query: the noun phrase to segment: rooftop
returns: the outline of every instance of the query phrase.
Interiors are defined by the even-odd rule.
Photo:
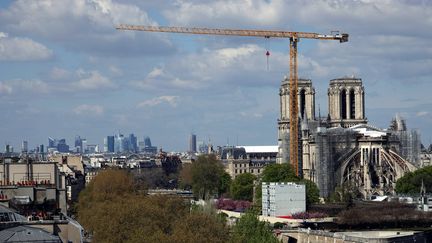
[[[277,153],[278,151],[278,147],[277,145],[273,146],[273,145],[271,146],[235,146],[238,148],[244,148],[247,154],[248,153]]]

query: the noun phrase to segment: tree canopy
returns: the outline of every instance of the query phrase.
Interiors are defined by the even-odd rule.
[[[222,163],[218,161],[215,155],[211,154],[209,155],[202,155],[198,156],[197,160],[193,162],[191,167],[192,185],[192,189],[195,196],[201,199],[206,199],[214,195],[222,192],[221,188],[222,182],[221,184],[221,179],[225,172]],[[225,191],[228,188],[224,188]]]
[[[229,232],[223,220],[213,214],[209,214],[203,211],[190,211],[190,203],[179,197],[156,195],[146,195],[137,190],[132,176],[123,170],[108,170],[98,174],[84,191],[80,195],[78,205],[78,220],[88,232],[92,233],[94,242],[225,242],[229,240]]]
[[[256,178],[253,174],[249,173],[244,173],[236,176],[236,177],[231,184],[231,197],[236,200],[243,200],[252,201],[253,197],[254,181]]]
[[[296,175],[294,170],[290,164],[288,163],[285,163],[281,164],[271,164],[266,166],[263,171],[261,175],[262,181],[265,182],[287,182],[291,181],[295,182],[299,180],[299,179]]]
[[[236,243],[275,243],[280,242],[273,234],[270,226],[265,222],[260,221],[257,214],[254,211],[250,210],[243,214],[236,224],[232,229],[232,233],[231,242]]]
[[[432,191],[432,166],[428,166],[417,170],[413,172],[410,172],[404,175],[404,176],[397,180],[395,189],[397,193],[417,194],[420,193],[421,186],[423,181],[426,191],[426,192],[431,193]]]

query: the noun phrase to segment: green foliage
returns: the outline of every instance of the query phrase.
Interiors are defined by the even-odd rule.
[[[285,223],[279,222],[277,222],[273,224],[273,228],[276,229],[280,229],[284,228],[287,224]]]
[[[235,179],[233,181],[231,185],[231,197],[236,200],[243,200],[252,201],[253,197],[254,181],[256,178],[253,174],[249,173],[242,173],[244,174],[237,175]]]
[[[224,171],[221,176],[220,179],[219,191],[219,195],[223,195],[228,193],[232,182],[231,176],[226,172]]]
[[[330,196],[328,199],[329,202],[339,202],[351,204],[352,203],[354,199],[361,197],[361,195],[358,189],[355,185],[347,184],[343,184],[341,185],[336,187],[334,192]]]
[[[192,185],[192,164],[182,164],[179,177],[179,186],[183,189],[191,189]]]
[[[206,199],[216,194],[220,191],[221,182],[221,178],[224,173],[224,169],[222,163],[216,159],[215,155],[200,155],[196,161],[192,163],[191,171],[192,179],[192,189],[195,196],[201,199]]]
[[[174,226],[173,232],[168,242],[200,242],[204,243],[211,242],[227,242],[229,239],[229,233],[224,221],[214,215],[211,215],[203,213],[196,212],[187,215],[183,220],[179,220]]]
[[[420,193],[420,190],[422,182],[422,180],[426,189],[426,192],[432,192],[432,166],[428,166],[417,170],[413,172],[410,172],[406,174],[401,178],[397,180],[395,189],[397,193],[401,193],[416,194]]]
[[[306,205],[310,205],[314,203],[318,203],[319,201],[319,190],[316,184],[313,182],[309,180],[304,179],[300,181],[300,184],[305,184],[306,186]]]
[[[80,195],[78,206],[78,219],[87,231],[93,234],[93,242],[224,242],[228,241],[229,233],[221,216],[203,211],[196,211],[190,212],[190,205],[184,199],[177,197],[156,195],[148,196],[139,193],[135,190],[133,178],[126,172],[119,170],[108,170],[99,174]]]
[[[258,217],[256,213],[252,211],[248,211],[240,218],[236,224],[232,229],[232,233],[231,242],[236,243],[262,243],[260,242],[269,243],[273,243],[280,242],[273,234],[270,226],[265,222],[259,221]]]
[[[261,175],[262,181],[265,182],[288,182],[290,181],[295,182],[299,180],[299,179],[296,175],[294,170],[290,164],[288,163],[285,163],[281,164],[271,164],[266,166],[263,171]]]

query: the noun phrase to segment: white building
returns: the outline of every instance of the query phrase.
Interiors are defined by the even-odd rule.
[[[273,182],[269,183],[262,183],[262,216],[268,216],[275,217],[291,215],[297,213],[306,211],[306,186],[290,182],[284,183],[276,183]]]

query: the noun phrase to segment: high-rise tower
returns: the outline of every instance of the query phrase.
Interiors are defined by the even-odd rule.
[[[189,152],[195,153],[197,151],[196,148],[196,136],[195,134],[191,134],[189,140]]]

